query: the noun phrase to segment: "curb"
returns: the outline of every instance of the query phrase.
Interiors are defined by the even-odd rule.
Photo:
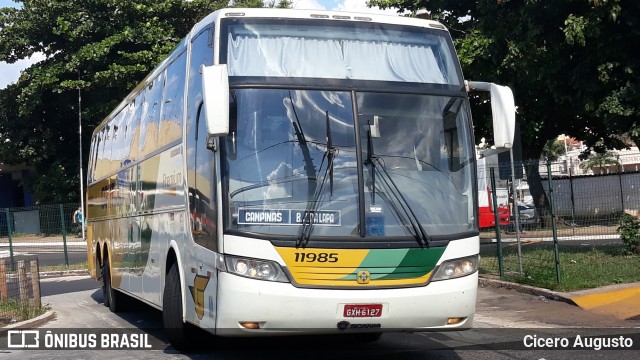
[[[570,294],[562,292],[557,292],[547,289],[530,286],[494,279],[479,277],[479,286],[484,287],[493,287],[504,288],[508,290],[512,289],[516,291],[538,296],[542,296],[550,300],[558,301],[567,303],[571,305],[578,306],[571,298]]]
[[[11,330],[22,329],[29,329],[40,326],[48,322],[54,318],[56,314],[54,311],[50,310],[46,312],[46,313],[35,318],[8,325],[0,329],[0,336],[4,336],[7,332]]]
[[[81,269],[79,270],[66,270],[56,271],[40,272],[39,277],[40,275],[40,279],[45,278],[59,277],[68,276],[89,275],[89,271],[86,269]]]

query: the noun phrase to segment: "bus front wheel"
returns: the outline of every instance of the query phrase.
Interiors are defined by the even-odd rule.
[[[180,351],[189,351],[194,349],[193,333],[194,331],[193,326],[184,321],[182,315],[182,309],[183,305],[182,301],[181,284],[177,263],[174,262],[166,276],[165,285],[163,295],[163,307],[162,311],[163,317],[163,322],[169,341],[174,348]]]

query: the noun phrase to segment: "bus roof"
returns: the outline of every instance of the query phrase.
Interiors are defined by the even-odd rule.
[[[354,12],[319,10],[285,9],[271,8],[224,8],[216,11],[208,15],[194,26],[190,35],[194,35],[213,22],[217,23],[221,18],[276,18],[299,19],[323,19],[339,21],[359,21],[425,27],[429,27],[447,31],[446,27],[438,22],[415,17],[387,15]]]

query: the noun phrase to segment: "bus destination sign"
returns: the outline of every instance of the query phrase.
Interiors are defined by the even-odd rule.
[[[323,226],[341,226],[340,215],[340,211],[324,210],[313,211],[299,210],[269,209],[250,209],[242,208],[238,210],[238,224],[247,225],[300,225],[306,222],[316,225]]]

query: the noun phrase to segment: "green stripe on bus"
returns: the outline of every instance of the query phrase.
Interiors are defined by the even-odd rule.
[[[371,249],[359,266],[351,273],[341,278],[340,280],[355,280],[358,272],[362,270],[370,271],[372,280],[386,280],[416,278],[426,275],[433,270],[436,264],[446,249],[445,247],[437,247],[439,248],[417,249]]]
[[[386,276],[384,279],[418,277],[425,275],[434,269],[438,261],[447,247],[439,247],[437,248],[415,249],[410,249],[402,261],[394,271]],[[423,269],[422,273],[418,275],[412,275],[406,272],[406,269],[411,267],[422,267]]]

